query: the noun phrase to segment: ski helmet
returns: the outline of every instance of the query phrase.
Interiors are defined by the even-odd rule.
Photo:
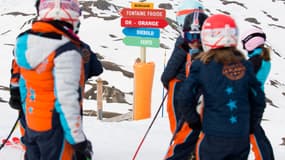
[[[252,51],[256,48],[264,44],[266,40],[266,34],[261,30],[257,28],[252,28],[250,29],[243,34],[242,35],[241,37],[243,46],[244,49],[250,52],[251,51]]]
[[[236,24],[233,18],[227,15],[221,14],[215,14],[206,19],[206,20],[203,25],[202,28],[201,34],[202,44],[204,51],[207,51],[211,49],[214,49],[226,47],[236,47],[238,43],[238,29]]]
[[[76,0],[39,0],[38,9],[37,7],[39,20],[45,20],[49,21],[50,20],[57,20],[64,21],[73,25],[74,26],[76,26],[78,24],[79,18],[81,14],[81,10],[79,4],[80,3]]]
[[[183,36],[184,40],[188,42],[193,42],[191,41],[196,40],[200,41],[200,34],[202,26],[204,22],[207,18],[208,17],[205,13],[197,11],[193,11],[195,12],[188,14],[185,18],[184,24],[182,30],[183,28]]]
[[[189,14],[193,12],[199,10],[197,11],[203,12],[204,8],[201,3],[197,0],[183,0],[179,6],[176,14],[176,20],[179,26],[181,27],[183,26],[185,17]]]

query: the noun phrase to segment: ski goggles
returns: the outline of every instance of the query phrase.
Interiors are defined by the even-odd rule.
[[[197,41],[200,42],[201,42],[201,40],[200,31],[184,31],[184,37],[185,41],[189,42],[187,43],[192,43]]]

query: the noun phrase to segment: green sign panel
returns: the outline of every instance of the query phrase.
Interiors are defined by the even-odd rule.
[[[135,46],[148,47],[152,47],[156,48],[160,47],[160,42],[159,38],[148,38],[138,37],[132,36],[128,36],[123,39],[123,43],[130,46]]]

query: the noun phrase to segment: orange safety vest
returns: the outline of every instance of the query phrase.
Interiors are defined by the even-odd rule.
[[[38,131],[46,131],[51,129],[52,127],[53,112],[55,111],[55,105],[56,99],[54,89],[54,78],[52,73],[54,66],[54,59],[56,54],[60,54],[53,51],[43,62],[34,69],[30,70],[20,67],[20,72],[25,80],[26,84],[26,105],[25,109],[27,126],[31,129]],[[81,77],[80,81],[81,91],[81,101],[80,99],[81,108],[82,110],[82,101],[84,86],[84,71],[81,71]],[[84,69],[82,62],[82,69]]]

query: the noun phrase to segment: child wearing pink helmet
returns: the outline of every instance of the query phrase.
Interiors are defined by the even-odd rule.
[[[261,30],[257,28],[251,28],[242,35],[242,41],[243,47],[248,53],[249,60],[248,58],[248,60],[252,62],[254,66],[254,70],[258,79],[262,84],[262,88],[264,91],[264,84],[269,74],[271,67],[270,57],[270,53],[269,49],[264,46],[265,45],[266,37],[265,33]]]
[[[82,114],[82,100],[84,88],[84,64],[83,49],[88,49],[79,38],[76,34],[76,27],[78,26],[81,13],[80,5],[77,0],[37,0],[35,5],[37,10],[37,19],[32,24],[30,28],[17,36],[14,52],[15,59],[11,75],[16,77],[11,79],[11,96],[9,103],[12,108],[20,110],[21,114],[20,120],[24,130],[21,140],[25,147],[24,160],[82,160],[92,159],[93,151],[92,144],[88,139],[83,129]]]
[[[264,85],[270,72],[271,66],[270,57],[270,53],[269,48],[265,47],[266,35],[261,29],[255,28],[251,28],[245,32],[241,37],[242,41],[243,48],[247,51],[249,60],[253,65],[254,69],[254,71],[259,82],[262,84],[261,87],[264,92]],[[252,150],[254,153],[256,160],[274,160],[274,156],[273,151],[271,144],[264,131],[261,125],[262,124],[259,124],[256,129],[250,136],[250,141],[252,145]]]

